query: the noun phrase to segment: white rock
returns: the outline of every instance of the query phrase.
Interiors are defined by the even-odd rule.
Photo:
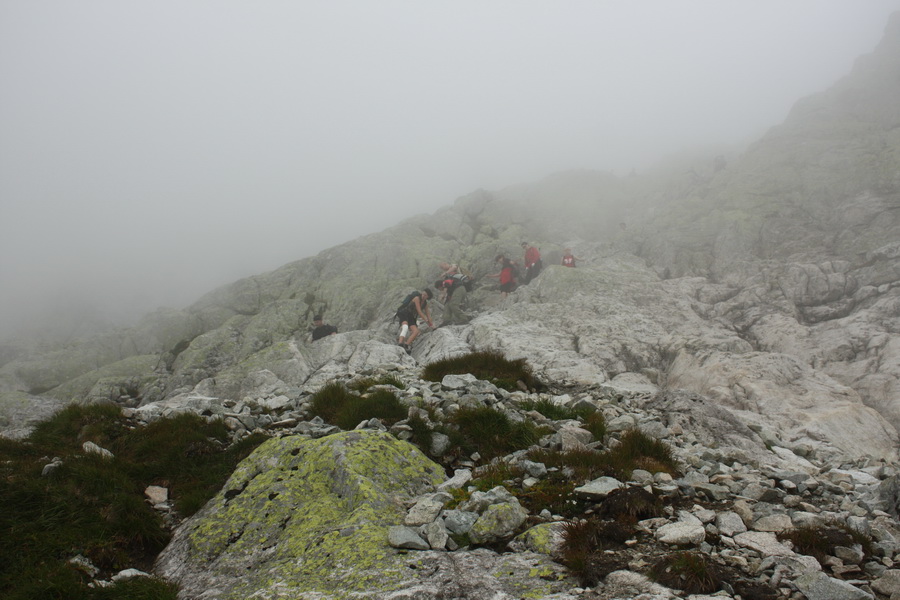
[[[604,498],[610,494],[614,490],[625,487],[622,482],[614,478],[606,476],[602,476],[574,489],[574,493],[591,498],[600,499]]]
[[[168,500],[168,489],[164,487],[150,485],[145,489],[144,493],[150,503],[154,505],[166,503]]]
[[[91,454],[96,454],[106,459],[110,459],[114,458],[113,453],[105,449],[90,441],[83,442],[82,448],[86,453]]]

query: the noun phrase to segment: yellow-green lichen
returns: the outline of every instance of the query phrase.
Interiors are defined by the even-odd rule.
[[[557,550],[556,545],[558,537],[555,533],[560,527],[560,523],[543,523],[534,526],[518,536],[516,539],[523,542],[528,549],[532,551],[550,556],[553,556]]]
[[[414,447],[383,432],[355,431],[341,433],[316,440],[291,437],[269,440],[239,466],[221,492],[197,518],[188,532],[192,560],[207,566],[214,576],[243,571],[227,597],[240,599],[253,590],[269,587],[292,593],[327,592],[333,597],[375,589],[388,590],[402,584],[401,566],[395,551],[387,543],[387,527],[402,523],[406,500],[432,488],[443,480],[442,470]],[[365,573],[378,571],[378,582]]]

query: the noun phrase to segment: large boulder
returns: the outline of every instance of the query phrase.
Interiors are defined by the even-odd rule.
[[[418,598],[423,600],[443,598],[452,589],[454,598],[489,599],[501,592],[518,598],[524,592],[545,591],[549,594],[568,589],[573,583],[564,576],[562,568],[540,555],[500,556],[491,551],[405,553],[389,546],[388,530],[403,523],[408,501],[433,489],[444,480],[442,469],[413,446],[382,432],[359,429],[312,440],[296,436],[268,440],[240,464],[221,492],[198,513],[183,523],[157,561],[156,573],[179,583],[182,598],[213,600],[298,597],[322,598]]]

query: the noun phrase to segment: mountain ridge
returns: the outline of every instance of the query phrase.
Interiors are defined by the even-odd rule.
[[[414,356],[422,363],[468,348],[496,346],[524,358],[536,347],[558,362],[543,374],[565,376],[564,355],[579,364],[593,363],[585,382],[605,381],[625,372],[655,372],[656,385],[672,378],[675,357],[684,352],[677,366],[697,372],[692,378],[679,371],[677,379],[734,406],[744,406],[737,383],[723,370],[724,352],[739,363],[755,352],[787,356],[814,379],[829,379],[830,398],[851,397],[861,408],[874,408],[897,429],[900,409],[893,404],[900,389],[900,347],[896,322],[900,215],[900,110],[890,99],[900,97],[900,80],[893,76],[900,64],[900,15],[894,14],[876,51],[858,60],[851,73],[824,92],[799,101],[784,121],[729,163],[711,160],[685,172],[617,177],[608,173],[575,171],[494,192],[479,190],[430,215],[419,215],[387,229],[212,291],[184,310],[159,310],[134,327],[41,354],[20,357],[0,367],[0,389],[9,403],[21,406],[23,395],[67,401],[115,400],[138,405],[168,399],[198,387],[229,394],[246,392],[236,381],[271,361],[305,363],[287,383],[304,386],[314,371],[305,334],[311,315],[321,312],[342,331],[368,331],[369,339],[392,343],[391,316],[401,296],[434,280],[439,262],[446,260],[465,265],[482,284],[470,297],[480,315],[450,343],[423,346]],[[517,253],[522,239],[538,243],[549,265],[570,245],[586,260],[575,272],[603,279],[603,268],[620,273],[607,283],[627,289],[630,277],[666,294],[684,294],[675,320],[686,324],[699,317],[696,329],[661,353],[663,334],[647,341],[640,330],[615,332],[619,341],[583,352],[583,324],[555,320],[546,310],[516,311],[529,304],[554,304],[553,311],[567,311],[564,296],[583,292],[553,285],[591,286],[590,281],[550,275],[501,302],[487,279],[497,253]],[[609,284],[598,292],[603,300],[580,308],[594,330],[610,332],[601,312],[618,291]],[[509,342],[509,332],[522,327],[538,336],[530,342]],[[648,308],[647,321],[662,327],[667,319],[661,305]],[[638,356],[622,371],[616,352]],[[536,330],[534,319],[553,321],[555,329]],[[893,441],[895,432],[874,445],[882,453]]]

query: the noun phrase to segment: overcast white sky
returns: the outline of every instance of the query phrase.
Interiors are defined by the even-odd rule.
[[[900,9],[900,0],[490,1],[244,1],[0,0],[0,336],[46,308],[95,304],[116,317],[165,305],[183,307],[218,285],[264,271],[393,224],[409,215],[432,211],[477,188],[497,189],[575,167],[628,172],[695,145],[744,142],[783,120],[795,100],[829,87],[879,42],[890,13]]]

